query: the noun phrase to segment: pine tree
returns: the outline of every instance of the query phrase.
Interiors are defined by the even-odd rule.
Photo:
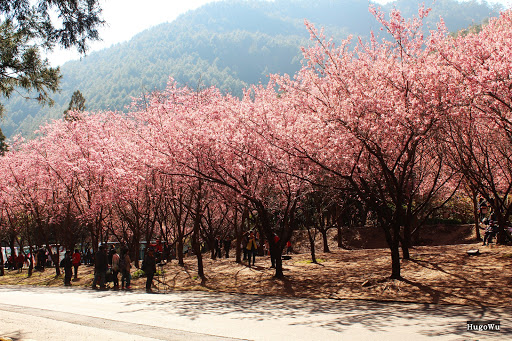
[[[8,149],[8,147],[6,143],[5,142],[5,137],[1,130],[0,131],[0,156],[3,156]]]
[[[100,16],[99,0],[64,0],[60,1],[48,0],[2,0],[0,4],[0,95],[7,98],[15,91],[21,93],[24,97],[36,99],[42,104],[52,105],[53,101],[50,95],[59,89],[61,76],[59,67],[50,67],[48,60],[41,57],[41,51],[50,51],[55,47],[69,48],[74,47],[82,54],[87,51],[87,43],[91,40],[99,40],[97,28],[105,23]],[[5,109],[0,102],[0,117]]]
[[[74,119],[75,121],[76,117],[72,115],[72,112],[81,112],[85,111],[86,107],[85,103],[86,101],[82,94],[79,90],[76,90],[73,94],[69,103],[68,109],[64,111],[64,118],[69,121]]]

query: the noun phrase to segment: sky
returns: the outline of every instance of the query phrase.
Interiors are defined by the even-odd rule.
[[[146,0],[142,1],[138,0],[100,0],[100,5],[103,10],[103,19],[107,22],[106,26],[101,28],[99,32],[102,41],[90,43],[89,52],[97,51],[128,40],[141,31],[165,22],[171,22],[181,14],[185,13],[190,10],[193,10],[207,3],[213,2],[221,0]],[[80,55],[74,50],[57,50],[47,56],[51,65],[56,66],[60,65],[69,60],[80,59]],[[489,0],[490,3],[498,3],[503,4],[506,8],[511,7],[512,0]],[[378,3],[384,4],[393,0],[373,0]]]

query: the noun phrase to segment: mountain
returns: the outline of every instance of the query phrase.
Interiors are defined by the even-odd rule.
[[[188,85],[195,88],[215,85],[223,91],[240,95],[245,87],[260,82],[266,83],[268,73],[294,74],[301,66],[300,47],[310,44],[309,35],[304,25],[304,19],[314,23],[317,28],[323,27],[327,36],[340,40],[350,35],[367,37],[371,30],[377,31],[379,25],[369,12],[367,0],[304,0],[256,1],[231,0],[211,3],[182,15],[172,22],[161,24],[140,33],[127,42],[91,54],[79,61],[68,62],[61,67],[62,75],[61,92],[54,95],[56,105],[51,108],[39,106],[37,102],[14,96],[6,101],[7,114],[1,127],[7,137],[19,132],[30,137],[33,131],[43,122],[62,117],[74,91],[80,90],[86,100],[87,111],[112,110],[124,111],[134,98],[153,91],[163,89],[171,76],[182,85]],[[479,24],[489,17],[498,15],[500,8],[475,0],[461,3],[455,0],[427,0],[426,4],[433,8],[427,25],[433,27],[442,15],[450,31],[456,31],[474,24]],[[418,6],[414,0],[399,0],[382,7],[386,12],[395,7],[400,9],[407,18],[417,13]]]

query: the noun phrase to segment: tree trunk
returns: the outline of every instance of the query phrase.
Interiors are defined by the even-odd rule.
[[[481,235],[480,232],[479,219],[480,219],[479,215],[478,206],[478,201],[477,192],[473,190],[472,193],[473,209],[473,213],[475,224],[475,236],[477,241],[482,241]]]
[[[32,275],[33,271],[33,254],[34,256],[32,245],[30,242],[30,238],[29,241],[29,247],[30,257],[28,257],[29,263],[28,273],[28,277],[30,277]]]
[[[411,244],[411,230],[409,225],[405,225],[403,231],[403,239],[401,239],[401,246],[402,250],[403,258],[409,260],[410,258],[410,251],[409,251]]]
[[[401,279],[400,268],[399,242],[400,236],[400,230],[399,226],[387,226],[381,225],[383,229],[386,239],[389,248],[391,252],[392,270],[390,278],[393,279]]]
[[[4,266],[5,262],[3,258],[3,253],[1,249],[2,242],[0,240],[0,276],[4,276],[5,274],[4,270]]]
[[[392,272],[390,278],[393,279],[401,279],[400,268],[400,263],[399,250],[398,243],[395,245],[390,246],[391,251],[392,265]]]
[[[309,227],[307,228],[309,243],[310,241],[310,250],[312,262],[313,263],[317,264],[315,249],[315,239],[313,235],[312,237],[311,230]]]
[[[60,273],[59,260],[59,248],[57,245],[57,250],[56,254],[53,253],[51,249],[51,246],[48,246],[48,251],[51,258],[55,265],[56,277],[60,276],[61,272]],[[49,245],[48,243],[47,245]]]
[[[236,252],[236,263],[241,264],[242,262],[242,248],[241,244],[243,239],[244,227],[248,218],[249,215],[248,202],[249,201],[245,200],[244,207],[240,224],[239,224],[237,229],[235,224]]]
[[[400,228],[399,226],[393,226],[393,238],[391,244],[390,243],[392,262],[392,273],[390,277],[390,278],[395,279],[401,279],[401,271],[399,250]]]
[[[32,246],[32,242],[30,236],[30,232],[28,227],[28,225],[26,229],[27,231],[27,240],[29,248],[29,251],[30,257],[28,257],[29,263],[28,273],[28,277],[31,277],[33,272],[33,270],[34,264],[33,266],[34,251]]]
[[[337,245],[340,249],[341,248],[343,247],[342,240],[342,230],[340,225],[337,225]]]
[[[136,238],[133,240],[134,248],[135,249],[134,252],[135,252],[134,259],[134,264],[137,269],[139,269],[140,265],[139,266],[140,250],[140,238]],[[148,242],[149,244],[149,241]],[[96,255],[96,252],[95,253]]]
[[[193,244],[193,248],[196,255],[197,260],[198,272],[198,277],[200,277],[202,281],[206,280],[204,273],[204,270],[201,250],[200,241],[200,234],[201,212],[201,199],[200,195],[201,191],[201,184],[199,190],[197,194],[197,198],[195,212],[193,231],[193,239],[192,237]]]
[[[281,253],[282,255],[282,250],[277,249],[276,252],[278,256],[278,257],[275,258],[275,273],[274,277],[277,278],[281,279],[284,278],[283,267]]]
[[[95,232],[94,225],[90,223],[88,225],[91,238],[92,248],[93,251],[91,252],[95,255],[98,250],[98,237],[96,233]]]
[[[15,244],[15,240],[13,237],[10,241],[9,239],[9,246],[11,250],[11,255],[13,258],[15,265],[16,263],[16,257]]]
[[[241,264],[242,262],[242,249],[241,244],[243,237],[243,225],[240,225],[235,231],[235,240],[236,246],[235,244],[236,256],[236,263]]]
[[[324,229],[323,229],[321,230],[320,230],[322,235],[323,241],[323,249],[324,253],[330,253],[330,251],[328,243],[328,238],[327,234],[328,230]]]
[[[184,266],[184,236],[181,230],[178,232],[178,236],[176,246],[176,253],[178,261],[178,263],[180,266]],[[182,229],[179,227],[178,227],[178,229]]]
[[[204,270],[202,257],[200,244],[199,239],[199,232],[194,226],[193,246],[194,251],[196,255],[197,260],[198,272],[198,277],[199,277],[203,280],[205,280]]]

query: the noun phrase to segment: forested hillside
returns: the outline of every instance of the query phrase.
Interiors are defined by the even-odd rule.
[[[45,120],[62,117],[74,91],[80,90],[85,97],[87,110],[125,110],[134,97],[156,90],[163,89],[169,78],[173,76],[181,85],[186,84],[192,87],[203,87],[213,85],[224,91],[239,95],[248,85],[260,82],[265,83],[269,73],[294,73],[300,68],[301,60],[300,47],[309,43],[309,34],[304,25],[305,18],[312,22],[318,27],[325,27],[326,34],[340,40],[351,34],[355,36],[365,36],[378,25],[368,11],[368,0],[317,0],[313,2],[305,0],[283,0],[272,2],[231,0],[209,4],[181,16],[171,23],[164,23],[142,32],[129,41],[92,54],[80,61],[67,62],[61,69],[63,76],[60,93],[54,95],[56,106],[41,108],[36,101],[29,101],[15,96],[5,101],[7,114],[1,127],[7,137],[19,132],[28,137]],[[433,8],[430,18],[431,23],[438,21],[440,15],[444,18],[449,30],[453,32],[481,22],[487,18],[498,14],[499,8],[490,6],[475,0],[461,3],[455,0],[437,0],[433,5],[431,0],[425,2]],[[416,1],[400,0],[388,5],[384,9],[396,6],[409,18],[417,11]]]

